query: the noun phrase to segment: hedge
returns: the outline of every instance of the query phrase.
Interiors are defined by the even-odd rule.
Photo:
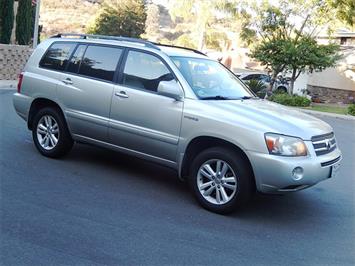
[[[284,93],[280,93],[282,94],[274,94],[268,99],[272,101],[283,105],[301,107],[306,107],[310,106],[311,102],[311,100],[305,97],[296,95],[291,95]]]

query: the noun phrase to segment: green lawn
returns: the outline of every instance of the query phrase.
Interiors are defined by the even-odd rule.
[[[317,111],[324,112],[334,113],[339,114],[347,114],[347,106],[341,107],[343,106],[336,106],[318,105],[314,105],[316,106],[304,107],[304,109],[305,109]]]

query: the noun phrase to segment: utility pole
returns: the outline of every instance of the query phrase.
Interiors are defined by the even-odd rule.
[[[34,26],[33,43],[33,48],[37,48],[36,47],[38,43],[38,33],[39,21],[40,5],[40,0],[37,0],[36,3],[36,7],[35,22]]]

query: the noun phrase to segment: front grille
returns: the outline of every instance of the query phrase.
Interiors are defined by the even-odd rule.
[[[333,131],[332,133],[316,136],[312,137],[311,139],[316,155],[318,156],[330,153],[331,152],[336,149],[336,142],[335,137]]]

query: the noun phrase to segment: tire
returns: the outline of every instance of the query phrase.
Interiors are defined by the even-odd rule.
[[[70,134],[65,120],[62,114],[58,108],[48,107],[39,110],[35,115],[33,120],[32,129],[32,136],[36,147],[39,152],[43,155],[47,157],[53,158],[57,158],[63,156],[68,153],[71,149],[73,145],[73,141]]]
[[[230,213],[247,202],[250,198],[255,188],[253,175],[248,162],[239,153],[227,148],[219,147],[214,147],[205,150],[198,154],[191,164],[190,173],[188,181],[190,188],[198,202],[206,209],[215,213],[224,214]],[[209,171],[207,164],[210,165],[211,169],[217,174],[213,177]],[[218,177],[217,164],[219,164],[221,174]],[[199,189],[206,186],[203,190]],[[232,178],[236,181],[233,183]],[[235,186],[235,190],[231,188]],[[209,182],[211,185],[207,186]]]

